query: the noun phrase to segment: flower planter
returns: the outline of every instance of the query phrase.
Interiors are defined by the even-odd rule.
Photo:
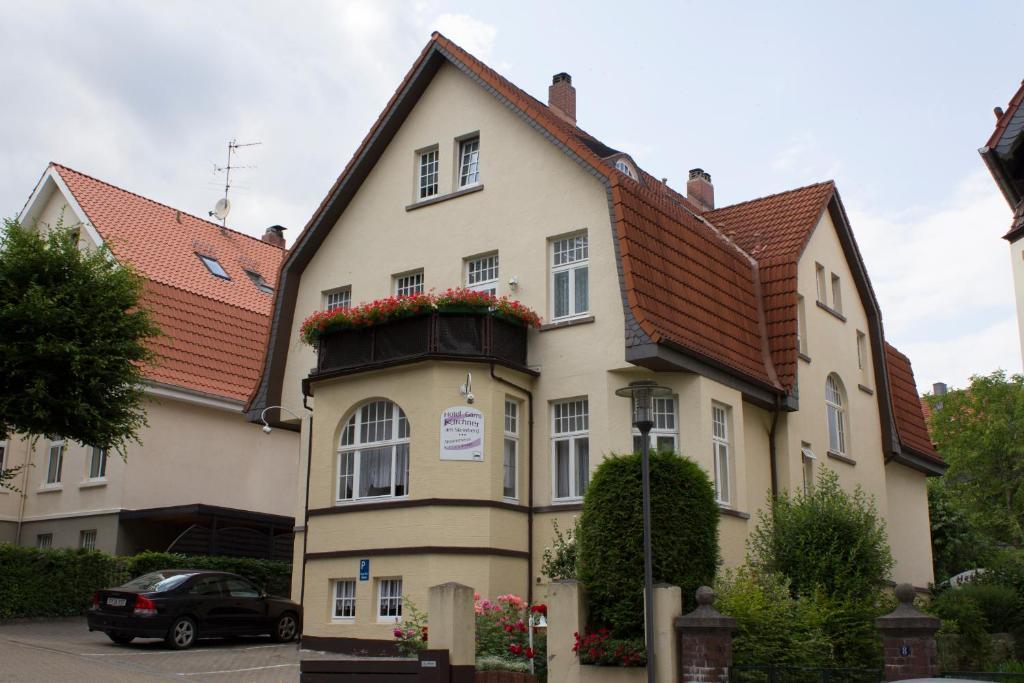
[[[475,683],[536,683],[537,679],[534,675],[529,673],[502,671],[489,670],[487,671],[475,671]]]

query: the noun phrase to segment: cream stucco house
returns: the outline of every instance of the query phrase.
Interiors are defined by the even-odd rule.
[[[429,585],[457,580],[488,596],[511,592],[531,597],[540,589],[540,562],[555,520],[567,527],[579,510],[591,471],[606,454],[633,449],[629,403],[613,393],[635,379],[652,379],[673,389],[674,398],[661,402],[651,444],[675,449],[702,464],[713,478],[721,508],[721,552],[727,566],[743,561],[745,540],[772,490],[798,490],[821,468],[834,469],[845,487],[864,486],[886,518],[897,564],[894,579],[924,587],[933,578],[925,481],[945,469],[927,437],[908,360],[885,342],[880,312],[838,193],[831,181],[716,210],[710,175],[691,170],[685,196],[641,169],[627,153],[608,147],[576,125],[575,91],[567,73],[554,76],[547,105],[530,96],[441,35],[435,34],[284,260],[263,374],[249,407],[252,420],[267,406],[282,405],[303,417],[293,594],[305,604],[304,643],[322,649],[385,651],[404,594],[423,606]],[[520,300],[544,316],[540,330],[504,326],[486,316],[429,316],[322,340],[318,351],[300,341],[301,322],[314,311],[392,295],[459,286],[491,291]],[[454,458],[442,444],[451,414],[473,415],[483,443],[470,457]]]
[[[46,170],[19,217],[22,224],[48,230],[62,220],[64,227],[77,228],[82,249],[106,244],[117,261],[131,264],[144,279],[144,305],[151,309],[163,335],[151,342],[158,362],[145,370],[148,426],[140,432],[141,444],[129,444],[127,459],[53,435],[39,437],[33,449],[25,438],[0,443],[0,456],[7,467],[29,463],[12,482],[18,492],[0,488],[0,541],[47,547],[85,547],[126,554],[149,549],[290,559],[292,549],[299,437],[292,431],[276,430],[268,436],[245,418],[242,408],[259,375],[277,272],[284,253],[280,230],[270,230],[265,242],[221,227],[53,163]]]

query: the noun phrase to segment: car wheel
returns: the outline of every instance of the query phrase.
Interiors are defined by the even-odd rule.
[[[281,615],[276,621],[272,637],[275,642],[290,642],[296,638],[298,631],[298,622],[295,614],[289,612]]]
[[[108,637],[115,643],[122,645],[126,645],[130,643],[134,640],[135,636],[119,633],[107,633]]]
[[[179,650],[187,649],[193,645],[196,639],[197,634],[195,621],[191,617],[183,616],[175,620],[171,626],[165,640],[171,648]]]

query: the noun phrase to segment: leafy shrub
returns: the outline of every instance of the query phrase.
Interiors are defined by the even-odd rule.
[[[405,657],[416,658],[420,652],[427,648],[428,634],[427,615],[418,609],[411,600],[403,596],[403,616],[402,623],[396,625],[392,632],[396,640],[396,646],[400,654]]]
[[[790,579],[792,593],[810,595],[820,588],[831,597],[869,597],[875,595],[894,565],[885,531],[885,522],[878,517],[874,501],[858,486],[852,495],[841,489],[836,473],[823,468],[814,487],[808,492],[791,495],[784,492],[774,499],[766,514],[761,512],[758,524],[748,541],[752,564],[763,573],[779,572]]]
[[[553,581],[571,579],[575,579],[577,575],[578,553],[577,540],[579,533],[579,518],[573,517],[573,528],[564,532],[560,529],[557,520],[553,520],[553,545],[544,549],[542,557],[541,574]]]
[[[504,657],[493,655],[486,655],[484,656],[477,656],[475,662],[475,670],[480,671],[488,671],[490,670],[529,673],[529,666],[527,662],[520,660],[511,660]]]
[[[540,604],[529,606],[521,597],[514,595],[501,595],[493,602],[476,594],[474,608],[476,616],[476,656],[481,657],[499,657],[509,661],[523,663],[529,668],[529,662],[533,662],[536,677],[542,681],[546,680],[546,632],[534,626],[532,650],[529,641],[529,618],[531,613],[546,614],[546,606]]]
[[[586,587],[592,626],[609,628],[617,638],[643,637],[644,581],[641,455],[632,454],[607,457],[595,471],[584,501],[578,540],[579,577]],[[651,453],[650,458],[653,580],[680,586],[684,597],[684,612],[693,609],[696,588],[713,583],[718,559],[718,511],[712,485],[703,469],[691,460],[671,453]]]
[[[588,632],[581,636],[578,632],[574,633],[575,641],[573,652],[577,654],[582,664],[609,666],[641,667],[646,665],[646,653],[644,638],[618,639],[612,638],[611,632],[604,627],[595,632]]]
[[[943,645],[943,665],[958,670],[984,670],[988,668],[992,650],[992,640],[987,630],[987,623],[983,612],[979,605],[962,588],[947,590],[937,595],[925,606],[927,610],[942,620],[942,627],[940,631],[940,641]],[[954,638],[944,637],[950,635]]]
[[[147,552],[132,557],[116,557],[103,552],[68,549],[38,549],[0,543],[0,618],[73,616],[85,613],[92,595],[96,590],[120,584],[133,577],[159,569],[182,567],[232,572],[246,577],[274,594],[289,596],[291,566],[285,563],[245,558],[202,556],[187,557],[183,555]]]

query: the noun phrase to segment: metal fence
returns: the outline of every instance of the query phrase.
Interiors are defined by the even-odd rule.
[[[767,664],[765,665],[735,665],[730,668],[730,683],[879,683],[884,680],[882,669],[828,668],[820,668]]]

